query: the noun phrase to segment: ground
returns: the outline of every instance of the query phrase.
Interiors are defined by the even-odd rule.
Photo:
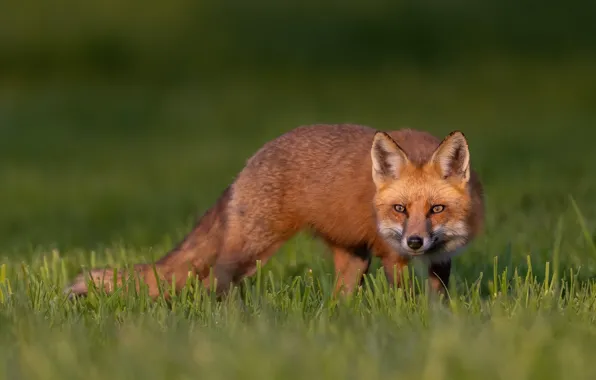
[[[485,62],[432,71],[390,67],[363,75],[357,71],[274,77],[266,74],[223,79],[218,83],[153,86],[76,81],[60,85],[14,84],[1,88],[0,195],[0,372],[7,378],[65,379],[70,378],[101,379],[281,378],[286,379],[310,378],[497,379],[594,379],[595,301],[596,250],[594,240],[596,178],[594,174],[596,123],[593,67],[574,60],[550,65],[539,62],[498,63]],[[428,298],[423,276],[417,298],[404,299],[402,292],[387,290],[375,260],[369,282],[353,299],[341,304],[331,299],[333,265],[322,244],[301,234],[291,241],[258,273],[222,301],[192,286],[170,305],[131,294],[92,297],[78,301],[67,301],[60,289],[85,265],[123,264],[157,259],[183,237],[197,217],[211,205],[254,151],[268,140],[298,125],[321,122],[361,123],[380,129],[421,128],[442,136],[454,129],[463,130],[470,143],[471,161],[485,184],[487,203],[487,229],[454,263],[450,300],[445,306]]]

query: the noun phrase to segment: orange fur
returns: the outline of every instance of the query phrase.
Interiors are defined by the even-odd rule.
[[[395,240],[380,233],[382,223],[403,223],[405,216],[395,212],[393,206],[397,201],[405,204],[410,214],[405,230],[423,234],[428,223],[460,226],[467,231],[465,238],[444,252],[429,252],[429,272],[444,283],[448,280],[450,264],[449,254],[463,246],[481,230],[483,215],[483,202],[481,186],[474,172],[468,171],[468,181],[446,173],[454,170],[446,156],[459,152],[449,145],[455,141],[467,150],[465,138],[446,139],[443,143],[428,133],[407,129],[383,133],[367,127],[355,125],[313,125],[296,128],[267,143],[252,156],[234,181],[179,245],[155,263],[158,277],[170,283],[175,275],[175,288],[180,289],[185,283],[188,275],[197,275],[208,286],[208,275],[211,268],[217,280],[217,291],[221,292],[256,270],[256,260],[267,261],[281,245],[300,230],[309,229],[326,242],[333,252],[339,289],[351,293],[360,282],[362,274],[368,270],[372,253],[381,258],[391,282],[394,264],[401,269],[413,256],[400,250]],[[90,273],[95,284],[111,291],[112,271],[103,269],[93,269],[79,275],[66,290],[76,294],[84,294],[88,291],[86,281]],[[159,294],[152,267],[147,264],[139,264],[133,269],[147,284],[152,298]],[[435,201],[446,205],[445,211],[430,218],[423,218],[425,211]],[[373,163],[385,165],[380,173],[373,168]],[[393,160],[388,166],[381,162],[386,156]],[[117,283],[122,285],[122,277],[118,274]],[[442,149],[440,157],[433,156]]]

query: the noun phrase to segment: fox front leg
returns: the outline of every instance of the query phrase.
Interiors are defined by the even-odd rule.
[[[434,263],[431,263],[428,268],[428,272],[430,285],[434,292],[440,295],[444,295],[446,301],[448,297],[448,293],[449,281],[451,270],[451,261],[449,258],[448,260]]]

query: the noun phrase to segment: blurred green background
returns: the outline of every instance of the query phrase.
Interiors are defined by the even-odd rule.
[[[596,2],[480,1],[315,2],[148,0],[57,1],[19,0],[0,4],[0,255],[7,260],[27,259],[57,248],[64,254],[134,247],[156,258],[186,233],[194,219],[214,201],[252,153],[268,140],[302,124],[351,122],[386,130],[406,126],[428,130],[440,136],[461,128],[471,143],[472,162],[486,184],[488,208],[487,230],[458,265],[473,277],[496,256],[524,265],[528,253],[539,262],[551,256],[558,223],[561,223],[563,264],[587,266],[592,274],[594,262],[585,233],[578,228],[577,216],[570,207],[569,195],[575,198],[586,220],[589,239],[594,237],[596,179],[594,175],[596,123]]]

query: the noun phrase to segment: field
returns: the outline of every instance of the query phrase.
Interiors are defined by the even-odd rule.
[[[20,54],[17,48],[42,35],[25,33],[0,60],[4,80],[0,95],[0,377],[8,379],[192,379],[398,378],[403,379],[593,379],[596,331],[596,179],[594,175],[596,126],[595,58],[581,49],[592,42],[586,37],[575,50],[544,59],[537,43],[535,55],[483,52],[439,63],[415,48],[410,59],[371,53],[372,63],[339,64],[348,54],[340,44],[332,48],[338,59],[313,59],[319,52],[293,34],[300,51],[280,48],[270,67],[256,58],[233,65],[222,47],[209,63],[180,53],[185,47],[172,48],[170,64],[160,59],[171,33],[155,43],[159,50],[143,70],[136,67],[149,53],[139,48],[135,54],[94,66],[70,56],[68,43],[48,32],[46,45],[64,48],[54,61],[39,59],[45,55]],[[190,286],[170,304],[150,301],[144,294],[120,293],[69,301],[61,289],[84,266],[122,265],[157,259],[178,242],[235,176],[249,156],[265,142],[298,125],[320,123],[362,123],[382,130],[411,126],[443,136],[455,128],[464,131],[470,142],[472,164],[485,184],[487,207],[486,232],[455,260],[449,302],[443,305],[429,296],[424,276],[418,276],[417,297],[405,299],[401,290],[389,290],[375,260],[366,283],[353,298],[340,303],[331,297],[334,267],[322,243],[301,234],[290,241],[258,272],[221,301],[197,286]],[[186,2],[177,1],[163,18],[174,17]],[[119,50],[100,43],[102,57]],[[291,67],[283,58],[310,57]],[[348,24],[337,21],[334,27],[344,30]]]

